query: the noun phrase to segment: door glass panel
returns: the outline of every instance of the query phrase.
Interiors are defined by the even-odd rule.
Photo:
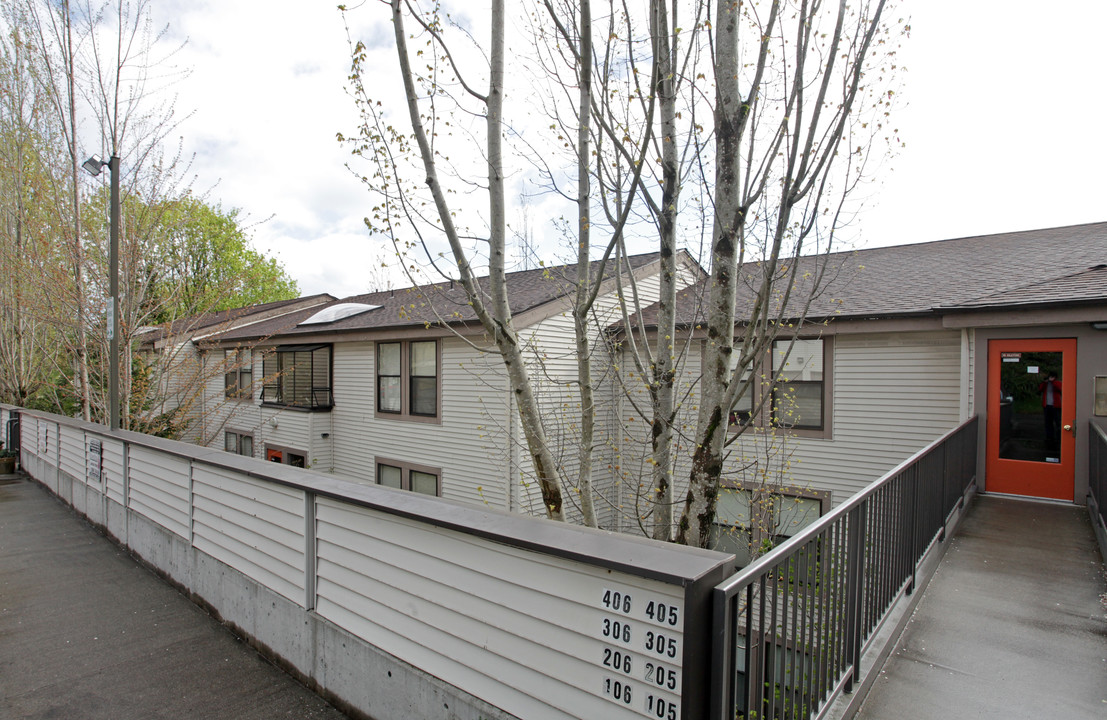
[[[1001,357],[999,457],[1005,459],[1055,463],[1060,462],[1061,400],[1062,387],[1062,352],[1002,352]]]

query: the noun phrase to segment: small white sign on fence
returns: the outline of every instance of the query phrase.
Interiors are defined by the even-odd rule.
[[[86,470],[87,482],[90,484],[100,484],[102,476],[103,460],[102,443],[99,439],[93,438],[89,438],[86,456]]]

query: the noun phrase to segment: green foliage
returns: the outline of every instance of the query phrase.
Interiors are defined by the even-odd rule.
[[[187,193],[181,197],[151,203],[135,196],[125,196],[122,203],[122,231],[120,241],[124,274],[145,280],[143,324],[157,324],[193,315],[298,297],[297,284],[287,273],[279,261],[255,250],[236,210],[225,210]],[[106,248],[108,194],[106,187],[86,202],[85,217],[103,219],[95,229],[96,234],[102,236],[100,244]]]
[[[166,230],[165,267],[162,293],[180,298],[171,309],[185,315],[198,310],[216,311],[298,297],[298,287],[278,261],[255,250],[240,222],[237,209],[226,211],[219,205],[212,206],[190,195],[169,203],[162,222]]]

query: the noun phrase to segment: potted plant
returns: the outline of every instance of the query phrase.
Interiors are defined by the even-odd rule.
[[[3,442],[0,442],[0,475],[15,473],[16,460],[19,454],[16,451],[3,449]]]

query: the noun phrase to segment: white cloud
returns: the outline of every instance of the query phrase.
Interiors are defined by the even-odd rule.
[[[1048,7],[1029,0],[929,0],[911,5],[913,31],[904,53],[909,70],[903,87],[908,104],[895,119],[908,147],[884,166],[856,228],[865,244],[890,244],[1101,220],[1107,145],[1098,127],[1107,103],[1100,91],[1105,65],[1098,32],[1107,25],[1107,6],[1097,2],[1071,2]],[[343,166],[350,154],[334,138],[338,132],[351,133],[358,119],[344,86],[351,62],[342,17],[334,4],[281,0],[264,3],[224,0],[161,5],[160,10],[176,36],[190,39],[180,61],[195,69],[177,88],[182,112],[195,108],[195,115],[181,126],[186,152],[194,152],[199,191],[214,187],[211,197],[257,221],[273,218],[253,228],[257,248],[276,253],[306,293],[354,294],[366,290],[368,264],[382,251],[380,241],[370,237],[361,222],[372,203],[368,193]],[[350,16],[373,56],[377,97],[400,99],[391,57],[391,27],[386,8],[370,2]]]

